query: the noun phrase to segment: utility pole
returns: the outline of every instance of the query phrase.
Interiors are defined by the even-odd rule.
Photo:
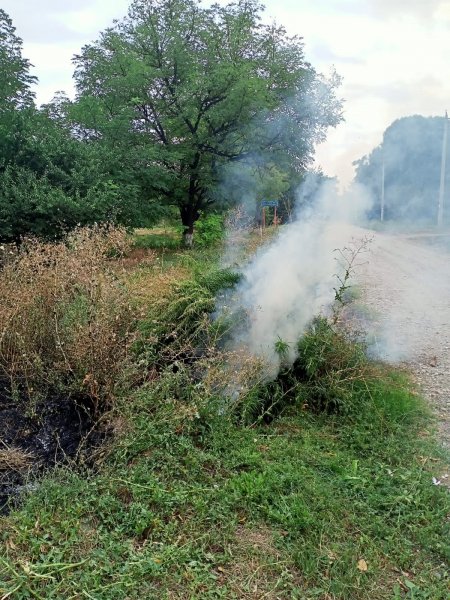
[[[383,155],[382,163],[381,184],[381,202],[380,221],[383,222],[384,220],[385,198],[385,170],[384,153]]]
[[[447,111],[445,111],[444,124],[444,130],[442,147],[441,164],[440,183],[438,205],[438,211],[437,226],[442,228],[443,222],[444,205],[445,183],[446,161],[447,148],[448,126],[448,118]]]

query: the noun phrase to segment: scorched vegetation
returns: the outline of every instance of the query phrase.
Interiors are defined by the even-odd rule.
[[[33,405],[31,387],[46,395],[53,389],[65,397],[90,398],[101,422],[91,424],[98,431],[108,431],[105,442],[87,462],[74,459],[37,478],[28,474],[36,458],[19,438],[0,449],[0,472],[20,471],[24,483],[1,521],[0,587],[3,598],[93,598],[97,600],[151,598],[300,598],[305,599],[425,598],[443,600],[448,594],[448,492],[431,481],[440,471],[440,457],[430,433],[430,418],[407,377],[371,363],[360,346],[322,316],[315,320],[298,344],[296,363],[283,366],[277,379],[268,382],[262,361],[220,347],[226,325],[210,318],[218,292],[237,283],[238,275],[217,267],[217,250],[187,251],[129,249],[121,232],[80,231],[63,246],[30,245],[5,272],[4,291],[15,285],[19,293],[2,313],[3,402],[28,404],[28,418]]]

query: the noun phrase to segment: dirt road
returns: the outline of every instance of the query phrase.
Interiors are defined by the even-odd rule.
[[[368,318],[374,329],[374,351],[382,358],[393,363],[406,365],[410,368],[439,419],[439,432],[442,443],[450,449],[450,236],[381,234],[360,230],[365,234],[374,237],[365,256],[365,264],[359,267],[359,281],[362,287],[364,303],[368,308]]]

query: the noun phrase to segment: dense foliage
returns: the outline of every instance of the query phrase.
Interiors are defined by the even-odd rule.
[[[382,143],[368,155],[355,162],[356,170],[356,181],[367,186],[374,196],[375,204],[372,217],[380,219],[380,209],[382,190],[382,172],[384,164],[385,207],[384,216],[385,220],[395,220],[417,224],[435,223],[437,218],[444,122],[443,117],[425,117],[417,115],[396,120],[384,132]],[[446,174],[446,186],[449,190],[450,175]]]
[[[334,94],[340,79],[334,75],[328,80],[322,77],[304,60],[302,39],[288,36],[283,27],[261,24],[262,6],[254,0],[204,8],[194,0],[134,0],[126,18],[100,34],[98,41],[84,47],[74,61],[78,96],[73,102],[60,92],[49,105],[36,109],[29,61],[22,57],[22,44],[7,13],[0,11],[0,35],[2,42],[0,57],[0,241],[19,243],[28,234],[54,238],[78,225],[107,222],[144,226],[170,213],[170,205],[178,210],[188,242],[192,240],[193,226],[201,215],[243,200],[245,188],[252,191],[252,203],[262,198],[289,196],[312,159],[315,143],[323,140],[327,129],[341,120],[341,104]],[[245,174],[245,186],[230,185],[239,171]]]
[[[38,110],[34,104],[34,94],[31,89],[36,80],[30,73],[30,62],[22,57],[22,41],[16,34],[11,20],[5,12],[0,9],[0,237],[0,241],[20,244],[24,236],[31,235],[54,239],[78,225],[100,222],[139,223],[143,218],[142,212],[137,206],[137,187],[125,184],[114,177],[117,159],[111,152],[107,153],[97,145],[83,141],[65,117],[65,104],[67,99],[60,95],[50,104]]]

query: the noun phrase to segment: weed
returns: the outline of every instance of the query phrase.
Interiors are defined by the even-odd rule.
[[[338,255],[336,260],[339,266],[339,271],[335,276],[339,285],[334,290],[335,294],[334,303],[332,307],[332,323],[337,324],[340,320],[343,313],[343,309],[357,297],[358,293],[351,281],[356,269],[364,263],[360,262],[363,254],[367,253],[369,246],[373,239],[367,236],[361,239],[353,241],[349,246],[336,250]]]
[[[177,361],[192,362],[214,348],[214,342],[210,339],[214,334],[214,328],[210,327],[210,315],[214,309],[218,291],[225,288],[234,286],[239,279],[238,275],[232,271],[212,269],[208,272],[195,272],[192,279],[174,282],[172,292],[168,298],[156,298],[148,317],[141,325],[142,338],[137,347],[138,353],[150,366],[154,364],[160,369]]]
[[[132,339],[132,331],[135,318],[131,301],[108,256],[112,253],[119,257],[128,249],[127,234],[119,229],[80,229],[69,235],[65,241],[54,244],[30,241],[24,245],[17,259],[4,267],[0,283],[2,302],[0,310],[0,372],[9,380],[12,393],[16,390],[29,399],[45,396],[50,389],[63,390],[67,393],[84,393],[98,404],[106,403],[111,399]]]
[[[365,410],[361,404],[364,397],[364,388],[365,382],[370,376],[371,368],[361,345],[348,340],[343,333],[336,329],[324,317],[318,317],[313,322],[308,330],[298,343],[298,356],[292,368],[294,376],[305,384],[302,388],[305,394],[305,401],[312,410],[332,412],[352,412],[356,409]]]

